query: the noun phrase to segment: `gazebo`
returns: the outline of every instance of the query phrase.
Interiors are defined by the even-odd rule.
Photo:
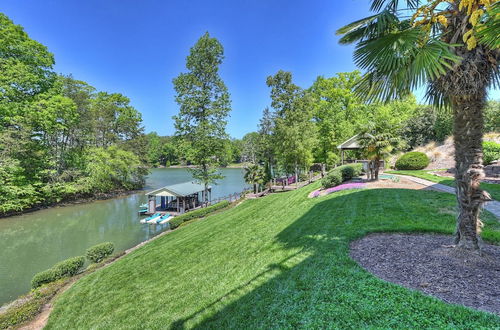
[[[147,193],[148,199],[148,214],[152,214],[158,211],[169,211],[170,213],[174,212],[180,214],[184,213],[187,211],[201,206],[205,199],[204,192],[205,189],[204,185],[192,182],[186,182],[163,187]],[[211,187],[208,187],[208,200],[210,200],[211,194]],[[160,197],[160,204],[158,205],[157,197]]]
[[[359,134],[356,134],[338,146],[337,147],[341,152],[341,161],[343,165],[344,163],[344,154],[345,150],[357,150],[361,149],[361,148],[358,142],[358,138]]]
[[[363,148],[360,145],[358,140],[359,134],[356,134],[341,144],[337,147],[341,152],[341,160],[343,165],[345,161],[344,152],[346,150],[359,150]],[[368,170],[369,160],[355,160],[355,163],[363,163],[363,167],[366,172]],[[380,164],[380,168],[385,168],[385,161],[381,159]],[[368,133],[368,136],[373,137],[372,135]]]

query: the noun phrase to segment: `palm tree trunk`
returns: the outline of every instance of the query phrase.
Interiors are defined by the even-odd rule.
[[[456,194],[458,205],[458,214],[456,230],[456,237],[455,242],[458,247],[470,250],[479,250],[478,239],[482,224],[479,218],[480,209],[483,203],[491,199],[488,193],[480,190],[480,181],[484,176],[482,160],[483,156],[482,145],[483,123],[483,118],[484,98],[479,97],[467,100],[462,100],[452,103],[454,114],[455,173],[456,187]]]

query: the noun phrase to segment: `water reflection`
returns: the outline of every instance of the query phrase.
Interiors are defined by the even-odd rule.
[[[0,220],[0,304],[7,302],[28,291],[30,287],[30,281],[34,273],[48,268],[57,262],[70,257],[83,254],[88,247],[106,241],[113,242],[117,251],[122,251],[156,235],[165,229],[169,225],[139,225],[138,206],[146,201],[145,193],[141,193],[115,199],[62,207],[58,207]],[[191,180],[190,174],[184,169],[155,169],[148,178],[146,190]],[[222,169],[223,173],[226,177],[220,184],[213,187],[213,198],[221,197],[235,192],[239,192],[246,186],[243,180],[243,174],[241,169]]]

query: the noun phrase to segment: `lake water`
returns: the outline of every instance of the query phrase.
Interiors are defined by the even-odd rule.
[[[169,185],[193,180],[186,169],[168,169],[153,169],[147,180],[144,192],[119,198],[75,205],[47,209],[12,217],[0,219],[0,305],[14,299],[30,290],[30,282],[33,275],[38,272],[49,268],[56,263],[67,258],[84,254],[86,249],[96,244],[109,241],[114,243],[116,252],[123,251],[154,236],[165,229],[165,225],[156,226],[139,223],[140,217],[137,212],[139,205],[146,202],[148,198],[143,194],[147,191]],[[213,199],[242,191],[247,186],[243,179],[243,169],[220,169],[225,178],[212,188]]]

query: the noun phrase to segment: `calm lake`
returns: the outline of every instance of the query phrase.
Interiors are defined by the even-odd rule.
[[[114,243],[116,252],[122,251],[154,236],[165,229],[165,225],[156,226],[138,223],[141,218],[137,212],[139,205],[146,202],[145,192],[164,186],[193,180],[187,169],[172,169],[153,169],[147,180],[144,192],[119,198],[76,205],[50,208],[18,216],[0,219],[0,305],[14,299],[30,290],[30,282],[33,275],[38,272],[49,268],[56,263],[67,258],[84,254],[86,249],[96,244],[109,241]],[[224,179],[219,181],[219,185],[214,185],[212,190],[213,198],[221,197],[241,191],[248,185],[243,181],[243,169],[221,169]]]

